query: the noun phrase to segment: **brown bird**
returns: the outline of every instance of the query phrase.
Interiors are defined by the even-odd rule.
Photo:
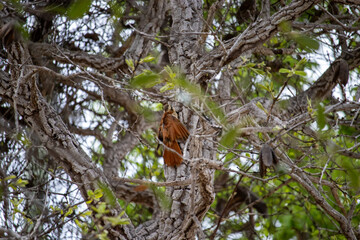
[[[176,166],[180,165],[183,159],[181,158],[182,153],[179,145],[177,140],[184,140],[188,139],[189,133],[185,126],[180,122],[176,115],[176,113],[170,106],[170,109],[164,112],[160,124],[158,134],[158,138],[163,142],[166,147],[163,154],[164,162],[169,166]]]
[[[275,154],[275,153],[272,147],[265,143],[262,147],[260,151],[259,158],[260,167],[259,165],[260,172],[260,176],[263,177],[266,175],[266,169],[272,167],[276,167],[279,161]]]

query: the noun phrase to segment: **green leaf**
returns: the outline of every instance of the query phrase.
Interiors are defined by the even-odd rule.
[[[355,128],[357,127],[346,126],[344,125],[340,125],[339,128],[339,132],[342,134],[350,135],[354,135],[358,133],[359,131]]]
[[[291,70],[283,68],[280,68],[279,71],[279,73],[290,73],[291,71]]]
[[[110,240],[110,238],[108,236],[108,232],[109,231],[105,230],[100,234],[97,234],[97,237],[101,240]]]
[[[89,210],[87,211],[86,211],[80,214],[81,218],[82,217],[90,216],[93,212],[94,211]]]
[[[288,21],[284,21],[282,22],[278,25],[279,29],[283,32],[290,32],[292,27],[291,28],[291,23]]]
[[[174,73],[170,66],[166,66],[164,69],[168,74],[170,78],[171,79],[175,79],[176,75],[176,73]]]
[[[294,69],[296,70],[300,68],[299,67],[306,63],[307,61],[307,59],[306,58],[302,58],[296,65]]]
[[[159,202],[159,204],[161,208],[166,210],[170,210],[172,201],[172,199],[166,195],[164,191],[160,190],[162,189],[153,185],[150,185],[150,187],[154,193]]]
[[[73,212],[73,208],[68,208],[70,209],[66,212],[64,216],[66,217],[72,214]]]
[[[10,175],[6,177],[2,180],[4,181],[11,180],[11,179],[15,179],[17,177],[14,175]]]
[[[153,103],[152,105],[151,103],[150,109],[153,111],[158,112],[156,111],[161,111],[163,109],[163,105],[160,103]]]
[[[101,202],[96,206],[98,207],[91,206],[92,209],[97,213],[96,216],[98,218],[99,218],[104,214],[111,212],[107,209],[106,204],[105,202]]]
[[[149,62],[153,61],[154,60],[156,59],[154,57],[149,55],[149,56],[146,57],[140,60],[140,63]]]
[[[235,140],[238,134],[236,128],[232,128],[228,130],[222,137],[220,141],[220,144],[226,147],[232,147],[235,142]]]
[[[98,183],[98,184],[104,194],[104,197],[107,203],[112,207],[114,207],[117,201],[116,197],[113,192],[106,184],[99,182]]]
[[[259,85],[260,87],[264,89],[264,90],[269,92],[269,89],[267,83],[266,85],[260,84]]]
[[[268,114],[268,112],[264,107],[261,102],[257,101],[256,104],[256,106],[260,108],[262,110],[267,114]]]
[[[185,77],[181,77],[174,79],[175,86],[176,85],[183,88],[188,92],[193,94],[199,97],[201,97],[202,96],[201,91],[201,89],[199,85],[192,83],[184,78]]]
[[[91,190],[87,190],[87,194],[90,199],[93,199],[94,195],[94,192]]]
[[[254,63],[249,63],[247,64],[243,67],[252,68],[256,66],[256,64]]]
[[[31,146],[31,142],[29,138],[25,135],[20,133],[18,133],[16,137],[23,145],[28,147]]]
[[[346,169],[347,176],[349,177],[350,181],[350,187],[352,187],[356,192],[360,187],[360,176],[359,171],[357,166],[354,166],[354,162],[353,164],[350,159],[341,158],[341,163],[342,167]]]
[[[94,194],[95,200],[99,200],[103,195],[103,193],[102,189],[96,189],[94,192]]]
[[[144,72],[138,75],[132,79],[130,83],[133,87],[138,88],[150,88],[162,82],[161,81],[159,74],[153,72],[149,70],[144,70]]]
[[[307,76],[306,72],[302,71],[295,71],[294,73],[297,75],[306,77]]]
[[[161,94],[162,93],[166,91],[174,89],[175,86],[174,83],[171,83],[169,82],[167,83],[162,87],[160,89]]]
[[[313,114],[313,111],[311,99],[310,100],[307,96],[307,109],[310,114]]]
[[[115,217],[104,217],[105,220],[109,221],[112,225],[113,226],[129,224],[130,222],[131,221],[127,218],[122,218],[121,216],[125,213],[122,213]]]
[[[251,70],[255,72],[257,74],[264,76],[265,74],[266,73],[262,70],[254,68],[251,68]]]
[[[206,105],[207,105],[209,109],[212,113],[218,120],[218,121],[223,123],[225,119],[225,115],[223,111],[218,105],[217,103],[209,99],[206,100]]]
[[[319,130],[321,130],[325,127],[326,123],[326,118],[324,113],[325,109],[321,104],[318,104],[317,108],[317,112],[316,119]]]
[[[27,180],[23,180],[20,178],[16,181],[15,185],[19,187],[25,187],[28,183],[28,181]]]
[[[84,227],[84,223],[81,223],[78,219],[74,219],[75,222],[77,226],[81,229]]]
[[[134,63],[132,59],[125,59],[126,64],[130,67],[130,68],[133,72],[135,70]]]
[[[309,51],[317,50],[319,47],[319,43],[315,40],[305,35],[296,33],[297,34],[293,34],[294,38],[294,39],[299,45],[302,48],[306,51],[311,52]]]
[[[69,8],[66,15],[67,15],[69,19],[77,19],[83,17],[85,13],[89,11],[91,4],[92,1],[90,0],[75,0],[71,6]]]
[[[144,106],[137,106],[136,108],[136,112],[140,115],[142,115],[145,119],[145,120],[149,122],[153,122],[157,121],[156,117],[155,116],[154,111],[151,110],[151,108]]]
[[[123,16],[125,9],[125,8],[122,4],[115,0],[109,0],[111,1],[107,1],[111,10],[112,15],[117,18],[121,18]]]

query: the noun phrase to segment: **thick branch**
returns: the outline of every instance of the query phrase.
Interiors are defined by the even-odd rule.
[[[310,1],[300,0],[302,1],[294,1],[290,4],[274,14],[268,19],[259,18],[256,22],[248,26],[248,28],[241,34],[238,37],[234,38],[225,44],[227,52],[226,55],[221,45],[197,61],[197,69],[218,69],[224,66],[246,52],[255,50],[254,49],[259,45],[265,42],[278,32],[278,25],[283,22],[287,21],[291,21],[318,2],[318,0]],[[204,73],[196,77],[200,79]]]
[[[49,44],[45,43],[33,43],[28,43],[31,55],[35,57],[40,53],[44,56],[48,57],[49,59],[53,59],[61,63],[74,64],[83,67],[90,67],[97,70],[102,72],[115,73],[119,70],[127,71],[127,67],[124,57],[120,58],[110,58],[104,57],[100,55],[89,54],[85,52],[81,51],[72,51]]]

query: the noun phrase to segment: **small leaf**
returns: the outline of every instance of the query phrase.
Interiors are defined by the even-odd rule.
[[[73,208],[68,208],[70,209],[66,212],[64,216],[66,217],[72,214],[73,212]]]
[[[154,57],[149,55],[149,56],[146,57],[140,60],[140,63],[146,62],[150,62],[156,59]]]
[[[291,23],[288,21],[284,21],[282,22],[278,25],[279,29],[283,32],[290,32],[291,30]]]
[[[107,208],[106,205],[106,203],[104,202],[102,202],[98,204],[97,207],[91,206],[91,208],[98,214],[94,215],[98,218],[99,218],[104,214],[106,214],[110,212]]]
[[[130,222],[130,220],[126,218],[121,218],[120,214],[119,216],[115,217],[104,217],[105,220],[109,221],[112,225],[113,226],[122,225],[129,224]]]
[[[294,34],[294,40],[298,43],[300,47],[304,49],[304,50],[309,52],[313,50],[317,50],[319,47],[319,43],[315,40],[305,35],[301,34]]]
[[[125,59],[126,64],[129,66],[132,71],[136,70],[135,69],[134,64],[132,59]]]
[[[173,200],[164,193],[166,192],[161,191],[161,189],[153,185],[150,185],[150,186],[159,202],[159,206],[160,205],[162,209],[170,210],[171,206],[171,201]]]
[[[225,118],[225,115],[221,108],[220,108],[216,102],[212,101],[209,99],[207,99],[206,102],[206,104],[212,113],[218,120],[218,121],[223,122]]]
[[[104,197],[107,203],[112,207],[114,207],[117,201],[116,197],[113,192],[106,184],[99,182],[98,183],[99,187],[101,188],[103,193],[104,193]]]
[[[79,228],[82,228],[83,225],[78,219],[74,219],[74,220],[76,224]]]
[[[297,70],[299,67],[307,62],[307,59],[306,58],[302,58],[296,65],[294,69]]]
[[[268,114],[268,112],[264,107],[261,102],[257,101],[259,102],[256,102],[256,106],[260,108],[262,110],[267,114]]]
[[[306,72],[302,71],[295,71],[294,73],[297,75],[306,77],[307,76]]]
[[[311,99],[310,100],[307,96],[307,109],[310,114],[313,114],[313,110],[312,106]]]
[[[350,183],[350,188],[351,186],[354,190],[358,190],[360,186],[360,176],[359,171],[358,171],[356,166],[351,162],[351,160],[343,158],[341,162],[342,167],[346,169],[347,176],[349,177]]]
[[[9,180],[14,179],[17,177],[14,175],[10,175],[6,177],[2,180],[6,181]]]
[[[269,92],[269,89],[267,85],[260,84],[258,85],[266,91]]]
[[[176,73],[174,73],[170,66],[167,66],[164,68],[165,70],[168,74],[171,79],[175,79],[176,75]]]
[[[108,232],[109,231],[105,230],[100,234],[97,234],[97,237],[101,240],[110,240],[110,238],[108,236]]]
[[[250,68],[252,68],[256,66],[256,64],[254,63],[249,63],[245,65],[245,67]]]
[[[103,195],[103,193],[102,189],[96,189],[94,192],[94,194],[95,200],[99,200]]]
[[[235,140],[238,134],[236,130],[236,128],[231,128],[233,129],[228,130],[223,136],[220,141],[220,144],[227,147],[231,147],[235,142]]]
[[[161,83],[160,77],[159,74],[153,72],[149,70],[145,70],[144,72],[138,75],[132,79],[130,83],[133,87],[138,88],[150,88],[160,83]]]
[[[91,210],[87,210],[89,211],[86,211],[80,214],[81,218],[82,217],[90,216],[93,212]]]
[[[125,213],[124,209],[119,215],[121,218]]]
[[[90,0],[75,0],[71,6],[69,8],[67,12],[67,15],[69,19],[77,19],[82,17],[85,13],[89,11],[91,4],[92,1]]]
[[[11,183],[9,185],[7,185],[13,189],[13,190],[17,190],[17,187],[13,185],[15,184]]]
[[[181,76],[175,79],[174,80],[175,85],[176,85],[183,88],[188,92],[200,97],[202,94],[200,86],[197,84],[191,83],[190,81],[186,80],[186,78]]]
[[[24,199],[20,199],[18,200],[15,198],[11,199],[10,202],[15,206],[13,207],[18,208],[18,206],[22,203]]]
[[[28,183],[28,181],[27,180],[23,180],[20,178],[16,181],[15,185],[19,187],[25,187]]]
[[[317,120],[316,118],[317,122],[317,123],[319,130],[321,130],[325,127],[326,123],[326,118],[324,113],[325,109],[321,104],[318,104],[317,109],[317,116],[316,114]]]
[[[251,70],[260,75],[264,76],[265,74],[266,73],[262,70],[254,68],[251,68]]]
[[[280,68],[279,71],[279,73],[290,73],[291,71],[291,70],[283,68]]]
[[[88,190],[87,193],[88,196],[91,200],[94,196],[94,192],[92,190]]]
[[[162,87],[160,89],[161,94],[162,93],[166,91],[174,89],[175,85],[172,83],[167,83]]]

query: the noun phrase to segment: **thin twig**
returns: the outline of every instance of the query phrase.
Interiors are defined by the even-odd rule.
[[[144,185],[152,185],[161,187],[168,186],[174,187],[175,186],[186,186],[191,184],[191,179],[182,180],[182,181],[163,182],[156,182],[139,179],[133,179],[125,178],[115,177],[114,176],[113,181],[127,182],[139,184]]]

